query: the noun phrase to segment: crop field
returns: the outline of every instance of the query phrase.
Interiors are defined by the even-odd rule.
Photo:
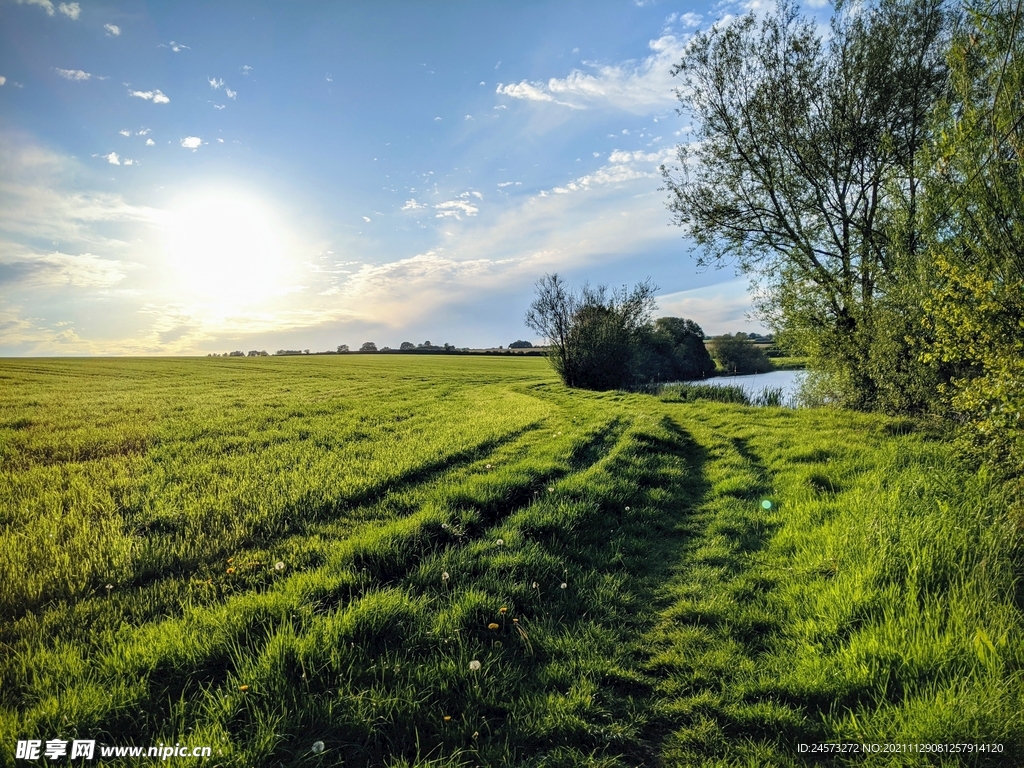
[[[210,758],[171,758],[166,764],[218,766],[1024,766],[1024,635],[1021,545],[1023,519],[997,481],[955,459],[941,434],[915,422],[829,410],[768,408],[639,394],[581,392],[563,388],[541,358],[349,356],[271,358],[0,360],[0,765],[31,765],[14,757],[18,740],[96,740],[97,759],[72,764],[155,765],[153,757],[99,758],[99,746],[209,745]],[[905,746],[901,751],[815,753],[800,747],[828,741]]]

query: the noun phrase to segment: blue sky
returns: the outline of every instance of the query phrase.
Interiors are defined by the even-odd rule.
[[[395,347],[404,340],[491,347],[534,335],[521,322],[537,278],[555,270],[575,283],[631,284],[649,275],[659,287],[660,313],[692,317],[710,333],[764,329],[746,316],[746,281],[729,270],[697,271],[682,231],[671,225],[657,168],[689,137],[687,119],[677,114],[670,69],[694,30],[751,5],[656,2],[399,3],[111,3],[1,0],[0,25],[0,354],[192,354],[235,349],[328,348],[370,340]]]

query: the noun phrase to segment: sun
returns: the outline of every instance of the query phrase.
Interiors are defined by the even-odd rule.
[[[287,252],[285,233],[271,208],[252,195],[237,190],[221,189],[190,196],[173,207],[169,221],[167,241],[168,261],[178,289],[185,299],[228,308],[239,308],[267,301],[286,292],[292,265]]]

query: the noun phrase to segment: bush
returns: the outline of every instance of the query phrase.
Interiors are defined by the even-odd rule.
[[[655,286],[646,279],[630,291],[625,288],[609,293],[604,285],[592,290],[587,284],[578,293],[570,290],[556,273],[539,280],[536,287],[537,295],[525,318],[526,325],[548,340],[550,347],[548,359],[565,384],[571,387],[600,390],[620,388],[633,383],[635,361],[643,347],[642,341],[654,304]]]

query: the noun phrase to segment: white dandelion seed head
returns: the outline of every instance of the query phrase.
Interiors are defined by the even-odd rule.
[[[477,671],[481,669],[481,662],[475,659],[470,661],[469,666],[470,671]]]
[[[538,589],[539,585],[535,580],[533,583],[532,581],[532,588],[536,589],[537,587]]]
[[[562,589],[566,589],[567,588],[567,584],[566,582],[562,582],[560,585],[561,590]]]
[[[629,506],[625,506],[625,511],[630,511],[631,507]]]
[[[553,492],[554,490],[554,488],[553,487],[549,487],[547,488],[548,492]]]
[[[499,546],[499,547],[504,545],[504,540],[500,538],[496,540],[496,545]]]
[[[323,752],[325,748],[325,745],[323,741],[317,741],[312,744],[311,751],[315,754],[319,754]]]
[[[442,575],[442,580],[448,580],[449,578],[449,573],[447,572],[443,572]]]
[[[280,571],[284,570],[285,566],[284,562],[280,561],[277,561],[274,566],[275,570]]]

